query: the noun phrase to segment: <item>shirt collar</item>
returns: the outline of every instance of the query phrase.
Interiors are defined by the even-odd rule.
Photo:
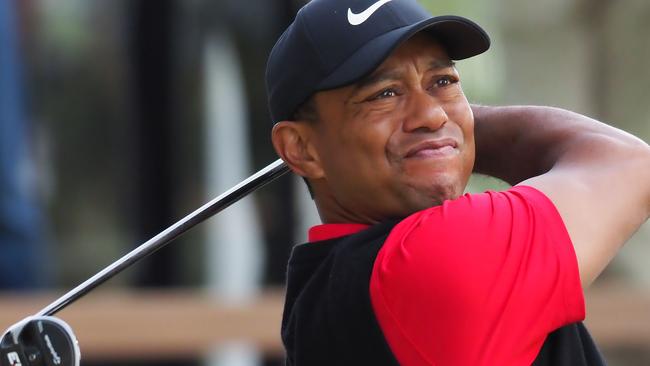
[[[353,223],[335,223],[331,224],[326,224],[316,225],[310,228],[308,234],[308,238],[309,242],[314,242],[332,239],[356,233],[361,231],[369,227],[369,225]]]

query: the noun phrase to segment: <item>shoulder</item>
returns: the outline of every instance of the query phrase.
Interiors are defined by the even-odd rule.
[[[465,291],[476,291],[478,283],[489,287],[489,281],[504,280],[512,281],[523,271],[528,271],[545,266],[548,258],[558,258],[558,262],[566,262],[572,269],[576,261],[571,242],[560,216],[550,200],[541,192],[531,187],[520,186],[501,192],[487,192],[479,194],[467,194],[455,200],[447,201],[443,205],[424,210],[408,217],[393,228],[376,258],[373,276],[377,283],[382,283],[384,288],[393,286],[397,289],[405,289],[424,280],[428,291],[452,292],[462,298]]]
[[[533,187],[525,186],[517,186],[505,191],[496,192],[490,191],[477,194],[466,194],[454,200],[445,201],[442,205],[433,207],[416,213],[403,220],[395,226],[387,240],[387,244],[406,239],[416,242],[420,240],[432,241],[462,240],[498,238],[514,230],[515,233],[535,227],[543,226],[547,229],[557,231],[557,235],[564,235],[566,231],[561,218],[556,208],[546,195]]]
[[[561,219],[552,203],[544,194],[532,187],[518,186],[507,191],[469,194],[410,216],[394,227],[376,258],[371,276],[370,291],[374,311],[385,335],[400,359],[412,361],[435,360],[452,364],[478,364],[481,355],[504,364],[531,362],[537,351],[523,347],[533,344],[540,346],[547,333],[560,326],[584,318],[584,307],[575,254]],[[499,340],[498,344],[487,342],[493,337]],[[426,350],[423,354],[415,350]]]

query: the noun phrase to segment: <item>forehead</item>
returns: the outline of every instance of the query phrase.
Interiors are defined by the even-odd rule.
[[[352,84],[339,88],[339,91],[348,96],[359,90],[385,79],[390,79],[397,78],[403,72],[405,68],[414,66],[418,69],[424,71],[432,69],[439,69],[453,67],[453,62],[449,57],[444,47],[432,36],[424,32],[420,32],[402,43],[374,70],[369,74]]]
[[[412,65],[415,65],[423,70],[438,68],[453,67],[453,63],[449,57],[445,48],[431,35],[424,32],[420,32],[405,41],[400,45],[375,69],[369,74],[352,84],[333,89],[318,92],[314,94],[315,100],[333,99],[346,104],[353,95],[359,90],[378,81],[396,74],[400,74],[401,70]]]
[[[384,79],[396,78],[406,67],[414,66],[419,70],[424,71],[434,69],[441,69],[453,67],[454,63],[448,56],[445,50],[436,40],[429,36],[425,35],[417,35],[416,38],[411,38],[394,50],[389,57],[372,72],[358,81],[351,85],[352,89],[356,90],[375,83]]]
[[[452,66],[453,64],[448,55],[444,47],[432,36],[424,32],[420,32],[404,42],[399,46],[369,75],[356,82],[354,85],[373,75],[384,72],[388,69],[395,69],[410,64],[427,67],[434,66],[439,68]]]

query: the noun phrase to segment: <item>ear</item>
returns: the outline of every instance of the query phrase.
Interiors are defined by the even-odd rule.
[[[315,132],[309,122],[286,121],[282,121],[275,124],[272,131],[272,143],[277,153],[287,164],[293,172],[305,178],[316,179],[323,177],[323,171],[318,154],[313,143],[312,138]]]

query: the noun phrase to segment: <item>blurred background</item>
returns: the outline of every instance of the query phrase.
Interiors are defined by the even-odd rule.
[[[264,77],[265,57],[304,0],[111,0],[0,0],[0,290],[0,325],[4,328],[37,310],[221,192],[275,160],[269,137],[271,124],[266,105]],[[306,239],[306,229],[319,221],[303,183],[289,174],[237,204],[120,275],[59,314],[77,331],[85,365],[282,365],[279,333],[285,265],[292,246]],[[553,105],[586,114],[650,141],[650,3],[646,0],[489,0],[420,1],[435,14],[459,14],[473,19],[484,26],[494,41],[489,53],[458,64],[466,94],[472,103]],[[650,365],[650,227],[646,223],[587,294],[589,327],[611,365]],[[469,190],[500,189],[506,185],[490,178],[474,177]]]

